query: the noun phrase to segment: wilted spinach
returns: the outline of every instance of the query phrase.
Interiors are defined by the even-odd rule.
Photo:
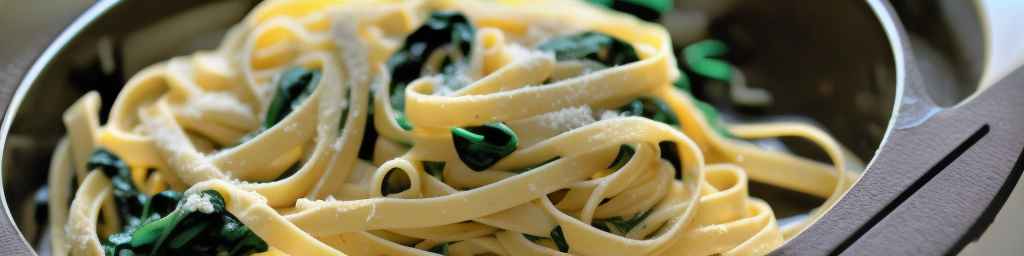
[[[144,206],[148,200],[147,196],[139,191],[135,186],[131,178],[132,177],[130,168],[115,154],[105,149],[100,148],[94,151],[87,162],[86,166],[88,170],[94,170],[99,169],[110,179],[113,190],[113,194],[123,228],[137,225],[143,220],[139,217],[142,216]]]
[[[696,97],[691,97],[691,98],[696,106],[701,112],[712,129],[721,136],[729,138],[733,138],[734,136],[725,126],[720,117],[719,113],[716,108],[707,103],[695,98]]]
[[[689,80],[686,74],[683,70],[679,70],[679,72],[680,78],[673,82],[673,85],[677,88],[682,90],[687,93],[690,93],[691,89],[691,85]]]
[[[225,209],[225,201],[217,191],[207,190],[196,195],[208,200],[213,209],[209,213],[181,207],[184,203],[180,193],[166,191],[156,195],[146,208],[149,215],[144,223],[110,236],[104,244],[105,253],[109,256],[120,255],[245,255],[266,251],[269,247],[263,240],[241,223]],[[172,201],[176,207],[167,207]]]
[[[210,213],[192,212],[180,208],[182,199],[181,193],[169,190],[161,192],[151,197],[139,191],[131,180],[131,170],[118,156],[104,149],[96,149],[86,164],[90,170],[99,169],[110,178],[119,215],[122,222],[121,232],[110,235],[103,243],[106,256],[137,255],[215,255],[219,253],[228,253],[228,255],[238,255],[266,251],[267,244],[243,225],[224,209],[224,200],[216,191],[205,191],[201,193],[209,199],[214,207],[214,211]]]
[[[451,130],[455,149],[460,159],[471,169],[475,171],[483,171],[496,163],[496,162],[515,151],[518,145],[518,137],[509,127],[502,123],[498,122],[475,127],[455,128]]]
[[[614,170],[618,170],[624,166],[628,163],[635,153],[635,149],[629,146],[625,145],[621,145],[618,152],[617,156],[609,166],[609,169]]]
[[[641,19],[649,21],[655,21],[659,19],[663,13],[667,12],[673,9],[673,0],[587,0],[588,2],[610,8],[615,10],[633,15]]]
[[[523,234],[524,238],[525,238],[530,241],[536,241],[544,239],[546,239],[545,237],[541,237],[528,234]]]
[[[448,248],[451,243],[449,242],[444,242],[446,243],[441,243],[434,246],[427,250],[430,252],[442,255],[448,255]]]
[[[425,171],[429,174],[443,181],[443,173],[446,163],[442,161],[423,161],[422,164]]]
[[[643,97],[644,98],[639,98],[618,109],[623,115],[630,116],[641,116],[656,121],[671,125],[678,125],[678,119],[676,116],[666,104],[658,99]]]
[[[563,232],[561,226],[557,226],[550,232],[550,236],[553,241],[560,252],[568,253],[570,248],[566,240]]]
[[[589,60],[597,62],[609,67],[614,66],[621,65],[636,61],[639,59],[633,47],[627,43],[619,40],[609,35],[593,31],[589,31],[575,34],[556,37],[542,42],[537,48],[543,51],[554,53],[557,61],[576,60]]]
[[[705,77],[724,82],[731,82],[733,75],[733,66],[728,62],[718,59],[720,57],[728,53],[728,47],[724,42],[713,39],[708,39],[688,45],[684,48],[683,53],[684,60],[688,67],[695,73]]]
[[[468,59],[475,34],[475,28],[462,13],[450,11],[438,11],[432,13],[423,24],[406,38],[401,48],[388,59],[387,65],[391,73],[391,82],[389,89],[392,109],[396,110],[397,118],[404,118],[404,93],[406,85],[424,74],[422,72],[430,56],[437,50],[444,48],[448,50],[447,54],[437,70],[444,74],[446,81],[452,81],[456,66]],[[411,123],[399,121],[403,129],[411,129]]]
[[[296,109],[315,91],[320,79],[320,71],[315,69],[308,69],[301,67],[293,67],[284,72],[279,79],[277,89],[274,97],[268,109],[265,120],[262,125],[265,129],[271,127],[285,118],[290,113]]]
[[[259,129],[243,136],[237,144],[241,144],[254,138],[261,133],[270,128],[282,120],[289,114],[300,106],[315,90],[319,83],[321,74],[319,70],[313,69],[307,69],[303,67],[292,67],[281,74],[277,81],[275,93],[266,113],[264,120]]]
[[[591,225],[606,232],[621,235],[625,235],[638,225],[641,222],[650,215],[651,211],[645,211],[647,212],[638,213],[629,219],[625,219],[620,216],[618,216],[606,219],[595,219]]]

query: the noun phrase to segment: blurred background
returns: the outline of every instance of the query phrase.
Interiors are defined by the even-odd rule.
[[[922,78],[929,84],[928,92],[941,106],[953,106],[977,91],[984,72],[984,44],[979,15],[973,0],[889,0],[910,35],[916,63]],[[658,20],[668,26],[675,42],[695,42],[710,35],[731,38],[730,43],[742,53],[744,46],[756,52],[759,42],[742,42],[745,34],[772,33],[772,31],[744,31],[728,25],[763,21],[747,20],[736,14],[754,10],[797,13],[804,16],[815,16],[819,19],[842,23],[843,15],[836,16],[832,6],[863,5],[863,0],[806,1],[790,0],[777,2],[802,3],[779,6],[806,6],[802,8],[764,8],[777,1],[735,0],[676,0],[672,11],[667,12]],[[0,0],[0,85],[16,85],[29,66],[46,46],[75,18],[96,1],[80,0],[46,1],[23,0]],[[1019,183],[993,224],[978,242],[968,245],[960,255],[1020,255],[1024,248],[1021,238],[1024,233],[1024,183]],[[11,183],[43,179],[49,156],[29,153],[43,150],[37,147],[53,145],[58,137],[46,142],[32,141],[26,137],[13,136],[7,139],[10,147],[7,153],[18,159],[28,158],[36,166],[17,166],[26,170],[16,177],[3,176],[4,188]],[[857,120],[868,120],[867,127],[856,127],[868,132],[844,135],[844,131],[831,130],[839,137],[863,136],[864,143],[847,143],[853,151],[864,158],[869,158],[884,132],[889,114],[860,116]],[[892,105],[890,94],[888,102],[883,94],[873,96],[875,101],[868,101],[867,105]],[[225,5],[219,12],[232,12],[227,17],[235,17],[246,10]],[[13,198],[28,198],[28,194],[12,194],[9,190],[5,196],[13,208],[17,202]],[[144,63],[121,63],[129,67],[118,76],[130,75],[133,65],[140,66]],[[0,86],[0,95],[9,95],[15,88],[11,86]],[[236,18],[223,18],[215,21],[224,25],[236,22]],[[777,26],[795,25],[779,19]],[[858,51],[852,51],[843,56],[857,57]],[[149,36],[156,36],[167,31],[156,30]],[[807,33],[820,33],[812,28],[806,28]],[[110,79],[102,76],[87,79]],[[844,31],[824,31],[830,33],[841,33]],[[757,71],[751,80],[757,81]]]

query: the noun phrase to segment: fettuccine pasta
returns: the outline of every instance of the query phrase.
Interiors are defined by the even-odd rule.
[[[799,123],[725,125],[720,131],[691,95],[672,84],[681,78],[668,34],[661,26],[577,1],[415,1],[300,0],[263,2],[227,34],[217,49],[174,58],[148,67],[131,77],[115,100],[106,124],[99,124],[100,96],[87,93],[63,114],[68,134],[55,151],[50,172],[50,224],[55,255],[182,254],[188,252],[281,255],[762,255],[781,245],[826,211],[858,177],[846,169],[843,147],[819,128]],[[752,180],[824,198],[825,202],[800,223],[780,227],[769,204],[747,194]],[[743,140],[782,136],[803,137],[824,149],[832,163],[821,163],[783,152],[762,149]]]

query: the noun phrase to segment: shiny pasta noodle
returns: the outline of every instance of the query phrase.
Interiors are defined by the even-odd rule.
[[[716,133],[690,96],[671,84],[680,77],[668,34],[662,27],[574,1],[380,1],[302,0],[264,2],[227,33],[219,48],[172,59],[145,68],[128,81],[114,103],[107,124],[99,124],[99,94],[87,93],[66,111],[63,119],[68,132],[53,154],[49,179],[51,233],[54,254],[103,255],[103,240],[121,227],[110,176],[88,170],[90,154],[101,147],[120,157],[131,170],[131,182],[149,196],[165,190],[196,192],[212,190],[223,196],[225,208],[271,247],[264,255],[427,255],[441,247],[449,255],[763,255],[797,234],[830,207],[858,176],[846,170],[846,151],[829,136],[815,127],[798,123],[728,125],[732,139]],[[435,10],[456,11],[466,15],[476,29],[457,75],[466,85],[452,90],[439,75],[424,75],[411,81],[399,94],[388,89],[394,77],[388,62],[409,35]],[[595,70],[586,62],[560,59],[535,47],[543,40],[582,31],[595,31],[624,42],[635,50],[636,61]],[[466,163],[457,148],[455,127],[478,127],[499,122],[516,136],[516,149],[480,171]],[[781,229],[768,203],[747,195],[749,181],[758,181],[827,199],[802,222]],[[320,71],[314,89],[276,124],[261,128],[265,113],[272,110],[282,73],[295,66]],[[820,146],[833,161],[827,165],[785,153],[762,149],[741,140],[781,136],[803,137]],[[613,110],[639,98],[657,99],[678,119],[675,126]],[[627,148],[631,153],[618,167],[611,167]],[[404,110],[392,108],[393,97],[404,103]],[[607,220],[632,221],[625,229]],[[401,191],[386,188],[399,183]]]

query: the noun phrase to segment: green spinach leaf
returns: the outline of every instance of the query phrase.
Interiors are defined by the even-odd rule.
[[[276,90],[260,128],[243,136],[236,145],[241,144],[254,138],[264,131],[270,128],[282,120],[289,114],[300,106],[315,90],[319,83],[321,74],[319,70],[313,69],[307,69],[303,67],[293,67],[284,71],[277,80]]]
[[[401,48],[388,59],[387,65],[391,73],[391,82],[389,89],[392,108],[399,113],[404,113],[404,93],[406,85],[424,74],[422,72],[430,57],[435,51],[443,48],[448,51],[438,70],[445,74],[447,85],[456,70],[455,66],[468,59],[475,33],[475,29],[471,22],[461,13],[450,11],[438,11],[432,13],[423,24],[406,38]],[[404,129],[411,130],[412,126],[406,121],[400,123]],[[400,114],[397,118],[403,118]]]
[[[656,21],[665,13],[673,9],[673,0],[587,0],[588,2],[616,10],[622,12],[634,15],[638,18],[649,21]]]
[[[173,211],[174,211],[178,203],[182,199],[182,194],[179,192],[171,190],[163,191],[151,197],[145,205],[143,213],[141,216],[148,217],[152,215],[164,216]]]
[[[727,82],[731,81],[732,77],[732,65],[727,62],[715,58],[727,54],[729,49],[724,42],[712,39],[708,39],[686,46],[683,51],[684,59],[685,62],[693,72],[706,77],[717,80]]]
[[[619,108],[619,110],[623,115],[630,116],[641,116],[656,121],[671,125],[678,125],[678,119],[676,116],[665,103],[654,98],[643,97],[635,100]]]
[[[628,163],[631,159],[635,153],[635,149],[627,145],[620,145],[619,151],[616,157],[613,161],[608,168],[612,170],[616,170],[620,169]]]
[[[210,213],[195,212],[182,208],[182,194],[175,191],[164,191],[150,197],[139,191],[131,180],[131,169],[117,155],[104,149],[96,149],[87,163],[87,168],[102,171],[111,179],[115,201],[122,223],[121,232],[110,235],[103,243],[105,256],[134,255],[214,255],[219,252],[244,253],[267,251],[267,245],[224,209],[224,200],[216,191],[202,191],[202,196],[207,197],[215,210]],[[221,236],[223,229],[244,230],[248,232],[226,232],[234,236]]]
[[[647,212],[638,213],[629,219],[625,219],[620,216],[606,219],[596,219],[592,222],[592,226],[607,232],[620,235],[624,235],[629,232],[650,215],[651,211],[645,211]]]
[[[687,93],[690,93],[691,89],[691,85],[689,80],[686,74],[683,70],[679,70],[679,72],[680,78],[673,82],[673,85],[677,88],[682,90]]]
[[[442,255],[448,255],[448,248],[451,243],[449,242],[444,242],[446,243],[441,243],[434,246],[429,249],[428,251],[434,253]]]
[[[560,252],[568,253],[570,248],[566,240],[563,232],[561,226],[556,226],[550,233],[551,238]]]
[[[138,225],[141,221],[144,206],[148,198],[143,193],[139,192],[132,181],[131,169],[115,154],[105,149],[99,148],[94,151],[87,163],[86,167],[90,170],[101,170],[110,179],[113,191],[115,202],[122,225],[122,229],[129,226]]]
[[[301,169],[303,165],[302,161],[298,161],[294,163],[287,169],[271,181],[279,181],[287,178],[295,174],[296,173]]]
[[[576,60],[589,60],[598,62],[606,66],[614,66],[621,65],[636,61],[639,59],[633,47],[627,43],[619,40],[609,35],[593,31],[589,31],[580,33],[552,38],[541,43],[537,48],[543,51],[554,53],[557,61]]]
[[[518,145],[518,137],[509,127],[502,123],[498,122],[475,127],[457,128],[452,128],[452,134],[454,147],[460,159],[471,169],[475,171],[483,171],[496,163],[496,162],[515,151]]]
[[[106,256],[125,255],[242,255],[266,251],[268,247],[265,242],[241,223],[225,209],[225,202],[218,192],[209,190],[201,192],[197,195],[208,201],[212,207],[212,211],[204,212],[182,207],[185,202],[179,192],[165,191],[155,195],[146,205],[146,221],[138,226],[133,226],[112,235],[103,243]]]
[[[720,135],[727,138],[732,138],[736,137],[725,127],[725,125],[721,119],[719,113],[716,108],[707,103],[695,98],[696,97],[691,97],[691,98],[698,109],[700,110],[712,129]]]
[[[532,241],[537,241],[539,240],[546,239],[545,237],[541,237],[528,234],[523,234],[523,235],[527,240]]]
[[[297,108],[315,91],[320,79],[320,70],[308,69],[301,67],[293,67],[281,74],[277,84],[277,89],[273,99],[268,109],[266,116],[262,125],[263,129],[268,129],[285,118],[290,113]]]
[[[412,130],[413,127],[410,121],[405,117],[404,113],[399,112],[395,112],[396,116],[395,118],[398,125],[403,129],[408,131]]]
[[[429,174],[437,178],[438,179],[443,181],[443,173],[446,163],[442,161],[422,161],[423,169]]]

